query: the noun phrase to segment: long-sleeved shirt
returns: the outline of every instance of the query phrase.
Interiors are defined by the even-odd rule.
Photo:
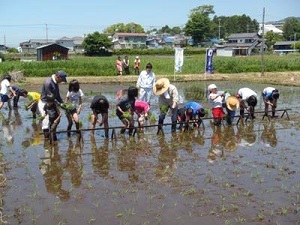
[[[166,98],[166,96],[165,94],[161,94],[159,97],[159,105],[166,105],[172,107],[172,106],[175,102],[176,107],[177,105],[179,100],[179,96],[177,88],[174,85],[170,84],[168,89],[167,90],[168,94],[170,98]]]
[[[144,70],[140,73],[138,80],[137,81],[136,87],[141,88],[150,88],[152,89],[156,81],[155,75],[152,71],[148,73],[146,72],[148,71]]]
[[[63,103],[63,101],[60,95],[59,87],[58,84],[55,79],[55,75],[53,75],[49,78],[47,78],[43,85],[41,95],[41,100],[44,102],[46,102],[46,98],[48,94],[53,94],[55,98],[59,103]]]

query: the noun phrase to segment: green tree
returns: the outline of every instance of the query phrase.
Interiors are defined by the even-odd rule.
[[[215,27],[219,27],[219,21],[220,19],[220,23],[221,29],[220,27],[221,38],[226,38],[230,35],[234,33],[254,33],[258,32],[259,24],[255,19],[253,20],[248,16],[244,14],[242,15],[236,15],[228,17],[220,16],[222,17],[214,17],[213,20],[214,25],[215,23]],[[215,33],[214,33],[216,37],[217,35],[217,29],[214,29]]]
[[[145,33],[144,28],[139,24],[133,23],[129,23],[125,25],[126,31],[128,33]]]
[[[182,31],[180,27],[178,26],[176,26],[171,29],[171,33],[172,35],[176,34],[180,34]]]
[[[269,31],[264,35],[265,41],[266,39],[265,44],[267,45],[268,49],[272,49],[273,45],[278,41],[283,41],[283,36],[279,34],[273,32],[273,31]]]
[[[191,14],[189,15],[189,19],[185,25],[185,26],[184,30],[186,34],[191,36],[194,40],[195,44],[198,44],[209,36],[211,25],[211,21],[209,17],[210,14],[214,14],[213,7],[214,6],[208,5],[204,5],[195,8],[191,10]]]
[[[82,44],[85,50],[85,54],[90,56],[101,55],[105,55],[107,54],[107,50],[111,47],[111,39],[108,38],[107,35],[103,34],[98,33],[100,32],[95,32],[91,34],[89,34],[87,35],[84,40]]]
[[[300,48],[300,41],[299,41],[295,43],[296,44],[290,47],[293,48],[294,48],[298,50],[299,52]]]
[[[120,23],[114,24],[108,27],[102,32],[107,33],[113,34],[118,32],[133,33],[143,33],[145,32],[143,27],[139,24],[133,23],[134,22],[126,24],[122,23]]]
[[[7,48],[7,52],[10,53],[18,53],[18,49],[16,48]]]
[[[290,40],[294,40],[296,38],[297,41],[300,37],[300,22],[294,17],[292,17],[287,19],[286,20],[283,25],[282,29],[284,38],[289,41]]]

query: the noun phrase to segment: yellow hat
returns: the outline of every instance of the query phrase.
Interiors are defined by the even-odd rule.
[[[169,79],[165,78],[160,78],[160,79],[156,81],[155,85],[153,87],[153,93],[156,95],[160,95],[164,93],[168,88],[170,84],[170,83]]]
[[[229,110],[234,111],[238,108],[239,108],[240,104],[240,103],[237,97],[233,96],[229,96],[226,100],[226,106]]]

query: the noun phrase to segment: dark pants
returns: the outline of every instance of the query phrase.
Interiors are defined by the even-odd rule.
[[[172,118],[171,116],[172,125],[171,130],[172,128],[172,132],[176,131],[177,118],[178,112],[178,107],[174,108],[175,109],[170,109],[170,108],[169,106],[169,110],[172,110]],[[163,125],[166,114],[166,112],[164,113],[161,112],[159,116],[159,119],[158,123],[160,126],[158,127],[162,127],[162,125]]]

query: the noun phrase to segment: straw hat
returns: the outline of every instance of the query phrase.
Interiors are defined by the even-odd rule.
[[[239,108],[240,104],[240,103],[237,97],[233,96],[229,96],[226,100],[226,106],[229,110],[234,111],[238,108]]]
[[[170,84],[170,83],[169,79],[165,78],[160,78],[160,79],[156,81],[155,85],[153,87],[153,93],[156,95],[160,95],[164,93],[168,88]]]

